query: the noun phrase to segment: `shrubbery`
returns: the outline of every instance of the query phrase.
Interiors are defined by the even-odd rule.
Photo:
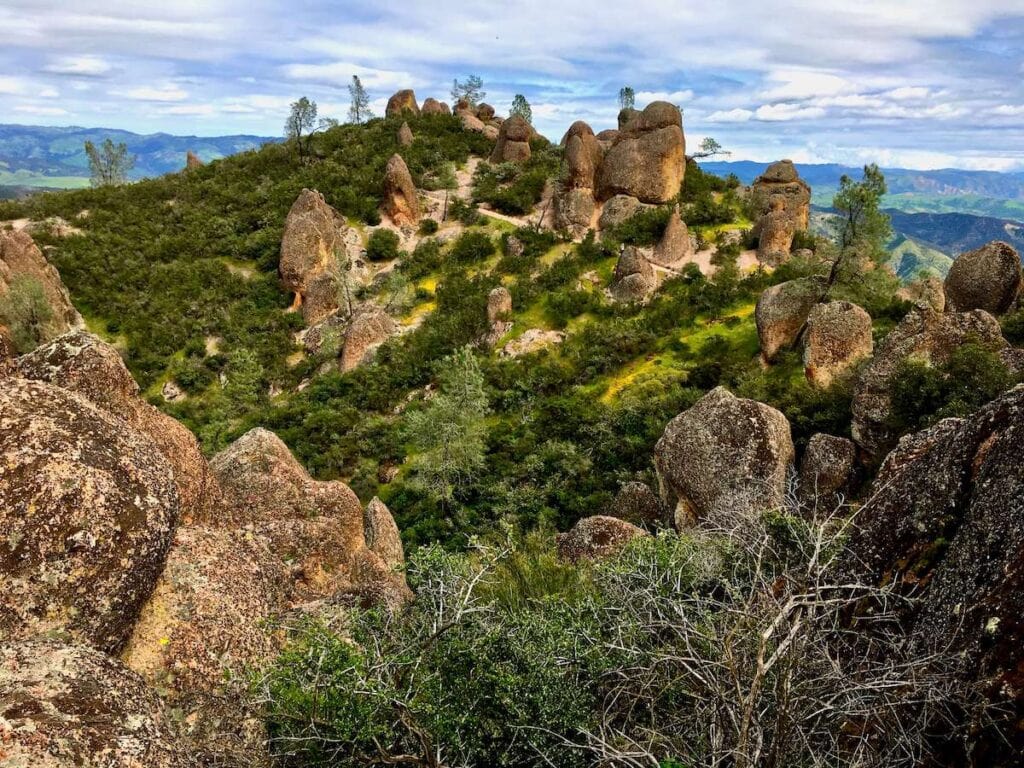
[[[399,236],[394,231],[382,228],[373,231],[368,239],[366,251],[367,258],[373,262],[389,261],[396,259],[399,255]]]

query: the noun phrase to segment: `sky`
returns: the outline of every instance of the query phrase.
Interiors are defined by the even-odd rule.
[[[388,2],[293,0],[180,0],[156,3],[125,0],[0,0],[0,122],[120,128],[144,133],[280,135],[291,102],[304,94],[317,102],[321,116],[345,119],[351,75],[359,75],[378,115],[395,89],[414,88],[420,101],[429,96],[448,100],[452,79],[476,73],[484,79],[487,100],[503,115],[517,92],[529,99],[537,129],[555,141],[574,120],[584,119],[597,130],[615,126],[619,87],[634,87],[638,106],[660,98],[680,105],[689,146],[712,135],[736,158],[766,162],[784,157],[800,162],[878,163],[890,167],[1024,171],[1024,0],[517,0],[443,0]]]

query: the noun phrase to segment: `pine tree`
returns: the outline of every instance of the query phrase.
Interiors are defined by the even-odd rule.
[[[630,86],[623,86],[619,92],[619,101],[620,109],[631,109],[635,108],[635,94],[634,89]]]
[[[532,110],[526,98],[521,94],[515,94],[510,111],[510,117],[516,115],[520,116],[528,122],[532,124]]]
[[[351,104],[349,110],[349,122],[359,124],[373,118],[373,115],[368,106],[369,102],[369,97],[358,76],[353,75],[352,80],[348,87]]]
[[[487,94],[483,90],[483,81],[478,75],[469,75],[466,80],[461,82],[457,79],[453,79],[453,85],[450,93],[454,104],[463,99],[473,106],[478,105]]]
[[[127,182],[127,175],[135,163],[135,157],[128,154],[128,150],[125,143],[114,144],[111,139],[107,138],[98,149],[91,141],[85,141],[85,151],[87,155],[90,168],[90,182],[93,187],[112,186],[120,185]]]

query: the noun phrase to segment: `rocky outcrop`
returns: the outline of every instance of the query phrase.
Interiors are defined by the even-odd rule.
[[[451,110],[448,104],[440,101],[432,97],[428,97],[422,104],[421,111],[421,115],[431,115],[436,114],[451,115]]]
[[[503,286],[498,286],[489,292],[487,304],[487,309],[488,325],[492,326],[496,323],[507,318],[512,312],[512,298],[508,289]]]
[[[570,188],[559,191],[554,200],[554,218],[555,228],[566,233],[574,239],[581,239],[593,225],[596,206],[592,190],[584,188]]]
[[[623,130],[630,122],[641,114],[640,110],[629,107],[623,107],[617,115],[617,127],[619,131]]]
[[[612,517],[619,518],[635,525],[656,526],[664,522],[667,518],[668,511],[660,498],[647,484],[635,481],[624,484],[620,489],[612,503],[609,512]]]
[[[676,525],[679,529],[707,521],[720,525],[725,520],[735,520],[776,508],[783,504],[788,470],[794,459],[794,450],[788,421],[782,413],[762,403],[736,397],[721,386],[704,396],[693,406],[670,421],[655,448],[654,460],[663,500],[673,510]]]
[[[531,152],[529,141],[533,132],[529,123],[522,116],[516,115],[501,123],[495,146],[490,157],[492,163],[512,162],[517,163],[523,163],[530,158]]]
[[[82,318],[72,304],[68,293],[56,269],[46,259],[29,234],[19,230],[8,231],[0,229],[0,297],[5,296],[15,284],[30,281],[39,286],[52,315],[52,319],[39,330],[39,335],[44,342],[70,330],[84,326]],[[24,348],[20,352],[30,351]]]
[[[597,140],[590,126],[581,120],[571,125],[563,138],[565,174],[554,200],[555,227],[568,233],[574,238],[582,238],[592,226],[596,205],[594,197],[595,176],[604,154],[604,149]]]
[[[819,433],[812,436],[805,450],[800,465],[799,476],[799,491],[801,499],[810,505],[813,510],[819,510],[826,514],[831,513],[853,486],[857,472],[857,452],[855,444],[850,439]]]
[[[612,283],[610,289],[612,294],[618,301],[627,302],[636,302],[645,300],[657,287],[657,282],[652,265],[642,253],[634,246],[625,246],[621,252],[614,271]]]
[[[683,135],[681,114],[678,108],[666,102],[653,102],[626,123],[605,155],[597,176],[596,191],[598,199],[605,200],[620,194],[632,196],[643,202],[657,204],[669,201],[679,193],[685,173],[685,140]]]
[[[572,562],[600,559],[614,556],[620,552],[633,540],[639,537],[650,536],[644,530],[623,520],[613,517],[599,515],[581,519],[566,533],[557,535],[557,548],[560,558]]]
[[[1022,276],[1020,258],[1016,250],[1005,242],[993,241],[975,250],[962,254],[955,259],[946,277],[944,286],[946,299],[951,311],[983,310],[997,316],[1006,312],[1013,306],[1020,292]]]
[[[121,650],[138,614],[157,581],[179,514],[178,496],[169,464],[150,439],[93,405],[84,398],[51,385],[10,376],[0,380],[0,532],[0,635],[13,639],[58,632],[111,654]]]
[[[453,109],[455,116],[459,118],[462,123],[464,129],[474,132],[486,134],[486,129],[492,127],[487,125],[476,116],[474,107],[464,100],[459,100],[455,105]],[[497,129],[494,129],[496,134]]]
[[[192,151],[188,150],[186,154],[186,160],[185,169],[190,170],[201,167],[204,165],[201,159]]]
[[[398,226],[411,226],[416,225],[421,217],[421,211],[415,185],[407,165],[400,155],[394,153],[386,165],[384,180],[384,194],[383,209],[385,214]]]
[[[826,282],[823,278],[809,277],[783,282],[765,289],[757,301],[755,312],[755,318],[762,358],[767,363],[774,361],[778,354],[794,345],[800,332],[804,327],[811,311],[824,297]]]
[[[364,528],[367,547],[381,559],[388,567],[397,568],[405,563],[404,550],[399,530],[389,509],[378,497],[374,497],[367,506],[364,512]]]
[[[75,331],[64,335],[18,360],[18,374],[26,378],[46,382],[82,396],[92,404],[139,433],[148,437],[170,465],[180,501],[181,516],[186,520],[201,519],[217,514],[219,491],[195,436],[183,425],[144,401],[140,395],[138,386],[115,348],[86,331]]]
[[[694,249],[688,229],[681,216],[678,206],[676,206],[670,215],[662,237],[656,245],[650,260],[657,265],[670,268],[678,268],[693,257]]]
[[[53,640],[37,640],[0,644],[0,762],[11,768],[107,768],[198,768],[199,764],[188,747],[177,739],[173,721],[155,693],[139,677],[113,658],[83,645],[65,645]]]
[[[338,365],[343,373],[355,368],[364,362],[373,351],[397,332],[397,326],[389,315],[381,309],[371,309],[356,313],[345,332]]]
[[[915,308],[881,342],[872,359],[859,374],[852,401],[852,434],[857,444],[870,454],[877,455],[889,447],[895,439],[890,427],[891,413],[890,385],[901,364],[910,358],[934,365],[944,364],[956,349],[968,341],[974,341],[995,350],[1004,349],[1007,344],[994,317],[981,310],[962,313],[941,314],[929,309]]]
[[[409,127],[408,122],[403,122],[397,134],[397,141],[400,147],[408,147],[412,145],[414,141],[414,137],[410,127]]]
[[[631,218],[641,211],[650,208],[650,205],[641,203],[634,197],[626,195],[616,195],[604,203],[599,220],[599,226],[601,230],[607,230],[615,227]]]
[[[494,107],[486,103],[482,103],[477,106],[475,111],[476,117],[485,123],[489,122],[495,118],[495,111]]]
[[[785,200],[780,197],[774,197],[770,199],[770,210],[759,219],[759,236],[757,254],[758,260],[762,263],[769,266],[779,266],[787,260],[790,254],[794,237],[796,232],[791,214],[785,208]]]
[[[770,165],[762,175],[756,179],[751,189],[751,204],[757,216],[753,233],[759,237],[758,257],[766,263],[776,265],[789,257],[794,233],[808,229],[809,221],[811,191],[809,185],[800,178],[791,160],[782,160]]]
[[[304,189],[292,206],[286,219],[281,245],[279,272],[284,287],[295,293],[294,308],[301,308],[306,325],[313,325],[327,318],[339,309],[338,294],[338,255],[346,252],[345,236],[347,227],[343,218],[328,204],[320,193],[314,190]]]
[[[404,89],[398,91],[389,98],[385,110],[385,117],[389,118],[396,117],[400,117],[404,114],[410,114],[417,117],[420,113],[420,109],[417,103],[414,91],[410,89]]]
[[[873,349],[872,326],[871,318],[863,308],[848,301],[835,301],[814,306],[807,318],[803,358],[805,374],[809,382],[820,388],[827,388],[837,379],[849,373],[858,363],[871,355]]]
[[[527,330],[521,335],[505,344],[500,353],[504,357],[520,357],[563,342],[566,334],[557,331],[532,328]]]
[[[925,308],[930,308],[937,312],[944,312],[946,302],[943,280],[934,275],[929,275],[910,282],[897,290],[897,297],[903,300]]]
[[[1024,440],[1024,387],[1018,386],[965,419],[946,419],[927,430],[904,438],[885,460],[874,483],[871,500],[860,513],[847,547],[846,571],[873,584],[890,583],[919,598],[903,618],[912,650],[920,655],[936,652],[954,660],[963,676],[983,682],[995,703],[1008,710],[1010,725],[1024,719],[1024,685],[1020,684],[1024,661],[1024,551],[1024,475],[1020,470],[1021,445]],[[1024,746],[1024,732],[1012,726],[1003,731],[1009,742],[983,734],[974,754],[978,765],[1014,765]]]

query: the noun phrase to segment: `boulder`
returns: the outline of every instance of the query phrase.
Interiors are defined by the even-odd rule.
[[[51,319],[38,332],[44,342],[70,330],[84,326],[82,318],[72,304],[68,293],[56,269],[46,259],[29,234],[25,231],[0,229],[0,298],[6,295],[15,284],[31,281],[39,286],[52,315]],[[21,345],[19,352],[28,352],[28,342],[11,333],[14,340]]]
[[[333,314],[339,307],[336,287],[338,266],[337,254],[346,252],[345,237],[347,226],[343,218],[328,204],[320,192],[304,188],[288,212],[282,239],[279,272],[284,287],[295,293],[294,308],[301,308],[307,325],[316,324]]]
[[[931,428],[903,438],[884,461],[872,489],[871,499],[859,515],[847,545],[844,572],[872,584],[889,583],[917,598],[913,603],[899,604],[912,651],[920,656],[936,652],[952,660],[961,676],[983,683],[995,704],[1006,711],[1008,726],[1001,736],[982,732],[973,753],[978,765],[1014,765],[1024,749],[1024,732],[1012,725],[1024,720],[1024,687],[1020,684],[1024,663],[1024,503],[1024,475],[1020,470],[1021,446],[1024,442],[1024,387],[1015,387],[967,418],[943,420]]]
[[[772,362],[780,352],[794,345],[800,332],[804,327],[811,311],[824,297],[826,280],[815,276],[783,282],[765,289],[757,301],[755,312],[755,319],[761,350],[762,359],[767,363]]]
[[[1022,275],[1020,258],[1016,250],[1005,242],[993,241],[975,250],[962,254],[955,259],[946,277],[944,286],[945,294],[950,310],[961,312],[980,309],[998,316],[1012,308],[1020,292]]]
[[[604,155],[604,150],[598,141],[589,125],[583,121],[576,121],[568,130],[562,140],[564,148],[564,160],[566,167],[565,189],[584,188],[592,191],[595,185],[595,176]]]
[[[83,645],[65,645],[55,640],[37,639],[28,641],[0,644],[0,762],[9,768],[196,768],[200,765],[186,745],[177,738],[173,721],[157,696],[142,679],[114,658]]]
[[[0,529],[0,634],[12,639],[58,632],[106,652],[117,653],[128,638],[137,615],[157,582],[179,515],[179,501],[169,464],[150,439],[76,394],[42,382],[9,377],[0,380]]]
[[[587,231],[594,227],[594,217],[596,206],[592,190],[583,188],[570,188],[559,191],[554,200],[554,218],[555,228],[568,234],[574,239],[579,239],[586,235]]]
[[[751,188],[751,205],[756,215],[754,234],[766,241],[765,246],[759,248],[759,254],[763,251],[770,264],[781,254],[788,254],[791,246],[793,233],[809,229],[811,188],[800,178],[791,160],[782,160],[770,165],[763,174],[756,179]],[[767,232],[763,231],[767,224]],[[769,218],[774,211],[774,216]]]
[[[410,127],[404,120],[397,134],[397,141],[400,147],[408,147],[412,145],[414,141],[414,137]]]
[[[605,202],[602,208],[599,220],[599,229],[604,230],[611,229],[628,220],[641,211],[653,206],[639,202],[635,197],[625,195],[616,195]]]
[[[652,265],[644,255],[634,246],[625,246],[621,252],[614,271],[612,284],[610,289],[614,297],[619,301],[628,302],[644,301],[657,287],[657,282]]]
[[[465,110],[457,110],[455,113],[462,123],[464,129],[477,133],[488,134],[487,129],[492,127],[486,125],[475,116],[472,112]],[[497,132],[495,128],[495,137]]]
[[[405,562],[403,546],[399,530],[389,509],[378,497],[374,497],[369,503],[364,511],[364,533],[368,549],[377,555],[388,567],[395,568],[402,566]]]
[[[497,141],[500,133],[500,128],[492,123],[484,126],[482,132],[485,138],[491,141]]]
[[[532,128],[522,116],[516,115],[501,123],[495,146],[490,157],[492,163],[512,162],[522,163],[529,159],[531,152],[529,142],[532,132]]]
[[[647,484],[634,481],[625,484],[621,487],[610,507],[610,515],[614,517],[636,525],[657,526],[666,520],[668,511],[659,497]]]
[[[180,402],[187,399],[187,394],[174,380],[169,380],[164,382],[161,388],[161,397],[167,402]]]
[[[934,275],[928,275],[910,282],[899,289],[896,294],[898,298],[926,308],[930,308],[937,312],[943,312],[946,304],[944,285],[942,279]]]
[[[421,110],[421,114],[426,115],[438,114],[451,115],[451,110],[447,103],[442,102],[432,97],[428,97],[423,103]]]
[[[303,347],[307,354],[312,355],[329,354],[338,355],[341,350],[345,332],[349,324],[349,319],[340,315],[335,315],[308,329],[301,337]]]
[[[811,436],[803,455],[799,471],[799,491],[801,499],[811,504],[813,509],[820,509],[825,513],[831,513],[844,496],[852,489],[857,473],[857,452],[855,444],[849,439],[820,433]]]
[[[617,555],[634,539],[651,535],[642,529],[623,520],[613,517],[598,515],[581,519],[566,533],[557,535],[557,548],[559,556],[563,559],[574,563],[584,560],[603,559]]]
[[[494,107],[486,103],[481,103],[476,108],[475,114],[478,119],[485,123],[489,122],[495,118],[495,112]]]
[[[174,477],[182,517],[186,520],[200,519],[217,514],[220,496],[218,488],[196,438],[190,430],[142,399],[137,384],[115,348],[87,331],[72,331],[18,359],[18,373],[25,378],[49,383],[82,396],[92,404],[150,439],[169,464]]]
[[[0,324],[0,378],[14,371],[16,367],[16,362],[17,352],[14,341],[6,327]]]
[[[623,107],[617,115],[617,122],[618,130],[624,129],[633,119],[641,114],[640,110],[629,107]]]
[[[410,89],[404,89],[398,91],[390,97],[387,103],[385,111],[385,117],[399,117],[405,114],[410,114],[417,117],[420,113],[420,110],[416,100],[414,91]]]
[[[414,182],[406,164],[400,155],[394,153],[386,165],[384,180],[384,197],[383,208],[385,213],[396,225],[401,226],[405,225],[412,226],[418,223],[421,217],[421,210]]]
[[[186,156],[186,162],[185,166],[186,170],[190,170],[201,167],[204,165],[201,159],[192,151],[188,149]]]
[[[596,138],[601,145],[602,149],[606,151],[612,145],[619,134],[619,130],[615,129],[607,129],[597,133]]]
[[[855,442],[870,455],[878,455],[890,447],[895,438],[890,426],[891,412],[890,385],[902,362],[911,358],[935,365],[944,364],[958,347],[971,339],[996,351],[1007,347],[997,320],[982,309],[963,313],[938,313],[933,310],[919,307],[909,312],[879,345],[872,359],[861,371],[855,386],[852,404],[852,432]]]
[[[781,412],[762,403],[736,397],[723,387],[717,387],[688,409],[670,421],[655,448],[654,460],[663,500],[674,512],[675,525],[681,529],[706,520],[719,525],[725,520],[742,519],[782,506],[785,497],[787,474],[794,459],[794,448],[787,419]]]
[[[872,326],[871,318],[863,308],[848,301],[834,301],[815,305],[808,316],[804,344],[803,360],[806,377],[811,384],[821,388],[827,388],[838,378],[848,373],[861,361],[871,355],[873,349]]]
[[[788,260],[796,230],[796,223],[790,213],[786,209],[786,200],[779,195],[770,199],[770,210],[759,219],[759,236],[757,254],[758,260],[768,266],[778,266]]]
[[[488,325],[492,326],[499,321],[503,320],[509,316],[512,312],[512,298],[508,289],[503,286],[498,286],[489,292],[487,304],[487,309]]]
[[[687,226],[682,219],[678,206],[676,206],[670,215],[664,233],[655,247],[650,260],[657,265],[670,268],[677,268],[693,257],[694,249]]]
[[[685,141],[682,128],[681,114],[678,108],[665,102],[653,102],[641,113],[632,117],[623,128],[605,155],[597,176],[596,191],[598,200],[607,200],[616,195],[627,194],[647,203],[660,204],[672,199],[679,193],[685,173]]]
[[[357,367],[367,359],[368,355],[397,332],[397,326],[389,315],[381,309],[372,309],[355,314],[345,333],[338,365],[343,373]]]

